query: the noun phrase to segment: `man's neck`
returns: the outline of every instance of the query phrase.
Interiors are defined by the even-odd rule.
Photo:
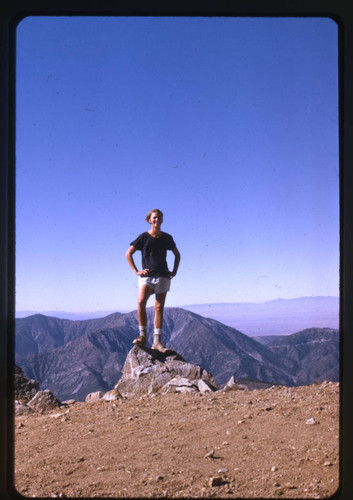
[[[159,226],[159,228],[154,228],[152,227],[150,231],[148,231],[149,234],[154,237],[160,237],[162,232]]]

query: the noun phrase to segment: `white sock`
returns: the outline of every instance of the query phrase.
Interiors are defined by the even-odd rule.
[[[147,326],[140,326],[139,324],[139,329],[140,335],[146,337],[147,333]]]
[[[161,329],[159,328],[155,328],[154,331],[154,343],[158,343],[161,342]]]

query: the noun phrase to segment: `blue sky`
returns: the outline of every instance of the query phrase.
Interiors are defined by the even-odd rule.
[[[104,310],[131,310],[136,308],[137,281],[123,256],[131,241],[150,226],[143,220],[150,209],[159,207],[164,213],[163,230],[173,235],[182,256],[179,273],[173,280],[167,306],[215,302],[261,302],[278,298],[339,295],[339,193],[337,24],[329,18],[27,17],[17,27],[16,254],[16,310],[63,310],[77,312]]]

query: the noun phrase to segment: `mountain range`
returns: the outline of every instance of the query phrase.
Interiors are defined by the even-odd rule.
[[[166,308],[164,314],[163,341],[167,346],[181,354],[186,361],[197,364],[212,373],[218,385],[225,384],[233,374],[236,380],[246,379],[281,385],[303,385],[312,382],[326,380],[339,381],[339,330],[324,328],[312,328],[290,335],[252,338],[231,327],[214,320],[180,308]],[[75,398],[83,401],[88,393],[100,390],[109,391],[121,377],[121,370],[138,330],[137,311],[126,313],[114,313],[102,318],[78,321],[50,317],[38,314],[16,320],[15,352],[16,364],[21,367],[26,376],[39,382],[41,389],[50,389],[59,400]],[[153,308],[148,308],[148,343],[152,343]]]
[[[301,297],[293,299],[278,299],[260,303],[214,303],[186,305],[180,307],[202,316],[211,318],[239,330],[249,336],[272,335],[288,335],[311,327],[339,329],[339,298],[330,296],[315,296],[313,297]],[[16,311],[16,317],[21,318],[40,313],[44,315],[63,319],[82,320],[106,317],[116,311],[98,311],[85,313],[62,311]],[[120,311],[125,313],[130,311]]]

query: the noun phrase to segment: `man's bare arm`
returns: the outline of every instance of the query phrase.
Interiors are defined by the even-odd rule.
[[[180,253],[176,247],[172,250],[172,251],[175,257],[174,259],[174,263],[173,270],[170,274],[170,278],[174,277],[177,273],[177,272],[180,262],[181,257]]]
[[[145,277],[148,276],[149,272],[149,269],[145,269],[139,272],[134,262],[133,255],[136,251],[136,249],[135,247],[131,245],[127,251],[125,255],[130,266],[133,271],[139,276]]]

